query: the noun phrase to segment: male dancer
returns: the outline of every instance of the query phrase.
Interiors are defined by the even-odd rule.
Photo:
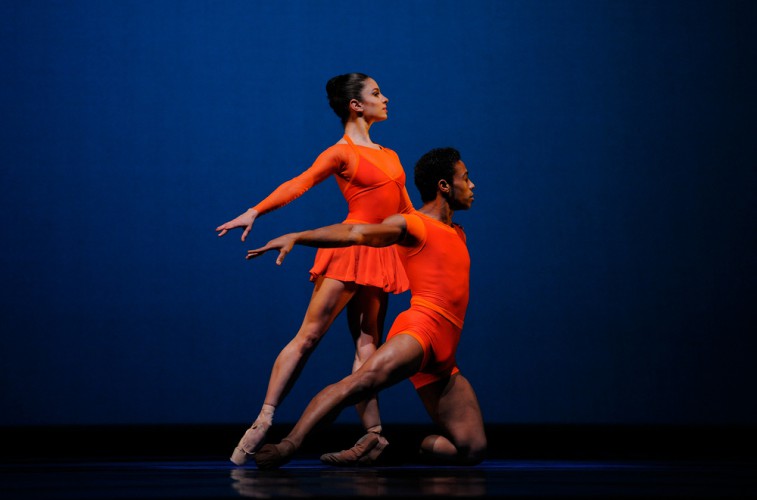
[[[247,259],[255,258],[270,250],[280,250],[276,262],[279,266],[295,244],[317,247],[338,247],[361,245],[378,247],[397,244],[410,282],[411,295],[410,308],[398,316],[388,334],[386,341],[359,370],[322,390],[313,398],[292,430],[279,444],[266,444],[254,456],[259,469],[273,469],[287,463],[299,448],[308,434],[318,423],[335,418],[342,409],[364,399],[369,395],[409,378],[432,419],[441,426],[445,435],[429,435],[421,443],[421,453],[447,463],[476,464],[483,460],[486,448],[486,438],[480,409],[474,390],[456,366],[455,355],[468,302],[470,260],[462,227],[452,222],[453,211],[470,209],[473,199],[473,185],[458,151],[452,148],[439,148],[427,152],[415,165],[415,182],[424,205],[413,213],[392,215],[379,224],[339,224],[278,237],[260,248],[248,251]],[[380,436],[368,433],[350,450],[324,455],[321,460],[336,465],[359,465],[375,459],[380,446]]]

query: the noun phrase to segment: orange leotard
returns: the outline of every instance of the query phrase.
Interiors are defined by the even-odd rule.
[[[388,334],[387,339],[400,334],[410,335],[420,343],[424,351],[424,358],[420,370],[409,379],[418,388],[458,372],[455,356],[461,333],[469,299],[470,256],[467,249],[465,233],[459,225],[449,226],[416,211],[404,216],[407,226],[407,233],[417,240],[418,244],[412,247],[398,247],[410,281],[411,299],[411,308],[399,314]]]
[[[343,223],[380,223],[388,216],[398,213],[409,213],[413,208],[405,186],[406,176],[397,154],[388,148],[375,149],[357,145],[345,134],[346,144],[335,144],[320,154],[311,167],[298,176],[284,183],[253,208],[262,214],[281,207],[296,199],[312,187],[333,174],[348,205],[348,213]],[[323,276],[347,282],[379,287],[388,292],[399,293],[406,291],[410,286],[395,245],[382,248],[359,246],[340,248],[319,248],[309,275],[312,282]]]

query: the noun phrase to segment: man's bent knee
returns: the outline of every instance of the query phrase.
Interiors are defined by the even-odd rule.
[[[469,465],[475,465],[481,463],[486,457],[487,447],[485,442],[480,445],[473,446],[469,449],[467,454],[464,458],[465,463]]]
[[[383,377],[381,373],[378,370],[367,368],[363,365],[359,370],[355,372],[346,379],[349,381],[350,392],[364,394],[374,392],[378,388]]]
[[[463,464],[470,465],[475,465],[481,463],[486,458],[487,446],[487,442],[485,436],[474,438],[467,442],[457,445],[458,451],[458,458]]]

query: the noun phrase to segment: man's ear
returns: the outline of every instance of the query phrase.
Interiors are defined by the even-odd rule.
[[[443,193],[449,193],[450,191],[450,187],[448,182],[444,179],[440,179],[438,182],[438,186],[439,190]]]

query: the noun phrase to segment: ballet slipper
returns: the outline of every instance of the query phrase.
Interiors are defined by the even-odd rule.
[[[255,453],[254,458],[257,465],[258,469],[265,470],[277,469],[289,462],[296,451],[296,445],[291,441],[287,439],[283,439],[278,445],[271,444],[267,444],[262,447]]]
[[[388,440],[384,436],[379,435],[379,440],[375,447],[365,456],[360,458],[359,461],[360,465],[371,465],[377,462],[380,456],[384,450],[389,444]]]
[[[320,459],[325,464],[336,466],[355,466],[370,465],[376,462],[383,451],[389,443],[385,438],[377,433],[369,432],[360,438],[352,448],[338,452],[328,453],[321,456]]]
[[[247,430],[237,446],[234,450],[230,459],[235,464],[239,466],[244,465],[258,450],[262,445],[266,434],[271,426],[271,424],[264,421],[256,420],[254,424]]]

